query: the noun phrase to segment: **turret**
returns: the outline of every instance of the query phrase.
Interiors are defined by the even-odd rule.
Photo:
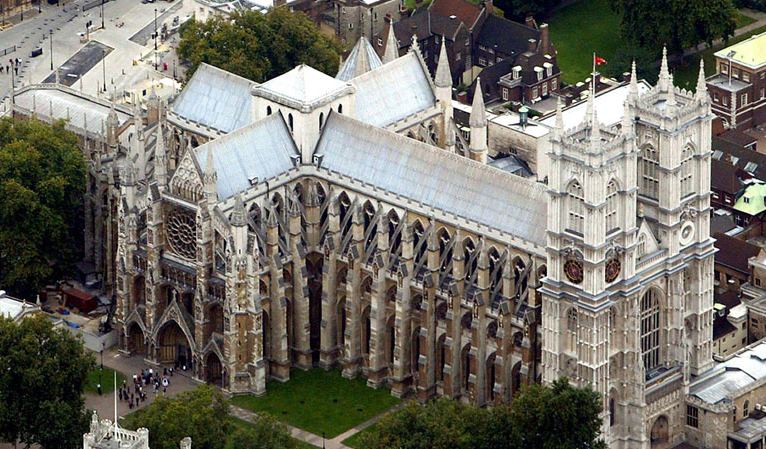
[[[214,160],[211,147],[209,146],[207,150],[207,156],[205,168],[203,176],[204,192],[209,206],[213,206],[217,201],[217,190],[216,186],[217,182],[217,173],[215,169]]]
[[[110,110],[107,116],[106,125],[106,136],[107,144],[110,148],[110,153],[115,154],[117,146],[117,137],[119,124],[118,117],[116,113],[114,103],[111,103]]]
[[[704,68],[704,59],[700,58],[700,66],[697,83],[695,95],[695,100],[701,103],[709,102],[709,97],[706,85],[705,73]]]
[[[162,191],[167,187],[167,159],[162,121],[160,121],[157,127],[157,131],[155,148],[154,167],[154,177],[158,186]]]
[[[382,62],[385,64],[393,61],[398,58],[399,54],[398,49],[398,41],[396,38],[394,30],[394,25],[393,20],[390,23],[386,46]]]
[[[485,107],[480,82],[480,78],[477,77],[476,84],[469,121],[470,129],[470,134],[469,157],[474,160],[483,163],[487,163],[487,154],[488,150],[487,143],[487,123]]]
[[[234,249],[238,257],[246,254],[247,242],[247,214],[241,195],[236,196],[234,209],[229,220],[232,229],[232,233],[234,241]]]

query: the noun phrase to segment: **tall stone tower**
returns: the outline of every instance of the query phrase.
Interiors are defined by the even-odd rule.
[[[590,386],[603,397],[603,433],[611,448],[666,448],[682,440],[685,415],[684,399],[689,377],[711,366],[713,242],[709,235],[710,106],[705,92],[694,94],[674,87],[664,57],[658,85],[639,97],[634,66],[621,124],[608,128],[601,126],[591,93],[585,121],[573,129],[564,130],[561,110],[557,110],[557,126],[551,140],[548,217],[548,274],[543,287],[543,380],[547,383],[564,376],[577,386]]]

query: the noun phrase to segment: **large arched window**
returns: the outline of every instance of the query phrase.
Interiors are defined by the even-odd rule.
[[[645,369],[648,371],[657,367],[660,363],[660,308],[659,295],[657,289],[651,289],[643,294],[641,301],[641,343],[642,355]]]
[[[567,228],[582,235],[584,227],[584,195],[583,190],[579,182],[575,181],[569,185],[567,190],[568,196],[567,206],[568,210],[568,219]]]
[[[680,176],[681,198],[683,198],[693,193],[694,193],[693,159],[693,151],[691,147],[688,146],[684,148],[681,157]]]
[[[605,217],[606,231],[608,233],[618,227],[618,217],[619,199],[617,183],[613,180],[607,184],[606,199],[606,213]]]
[[[658,172],[659,164],[659,152],[653,147],[647,144],[642,151],[642,158],[639,164],[639,176],[640,190],[641,194],[653,199],[657,199],[659,186]]]

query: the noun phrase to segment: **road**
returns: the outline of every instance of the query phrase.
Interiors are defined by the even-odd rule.
[[[139,76],[160,79],[166,75],[152,71],[150,64],[136,64],[139,60],[153,50],[153,41],[148,42],[146,46],[130,41],[131,37],[149,27],[153,28],[155,9],[178,10],[172,14],[163,14],[162,18],[172,20],[172,16],[190,13],[194,6],[182,6],[182,0],[177,0],[173,3],[163,1],[151,4],[143,4],[138,0],[113,0],[104,5],[104,30],[100,29],[101,23],[101,7],[96,7],[81,13],[80,7],[94,0],[71,0],[65,8],[43,2],[43,12],[38,16],[20,23],[11,28],[0,32],[0,50],[16,45],[18,50],[3,57],[3,61],[13,58],[22,58],[22,63],[18,78],[5,73],[0,76],[0,100],[10,95],[12,81],[19,87],[28,84],[41,82],[52,75],[51,65],[58,68],[81,50],[86,43],[82,42],[78,33],[84,32],[86,22],[92,21],[93,26],[99,28],[89,33],[92,45],[111,48],[103,63],[98,63],[88,70],[87,63],[78,68],[64,67],[69,71],[74,70],[83,80],[72,86],[88,94],[99,95],[104,93],[103,85],[107,85],[107,91],[111,92],[126,81]],[[31,51],[37,48],[43,48],[43,54],[35,58],[29,58]],[[52,31],[53,38],[52,53],[50,36]],[[163,24],[160,18],[158,28]]]

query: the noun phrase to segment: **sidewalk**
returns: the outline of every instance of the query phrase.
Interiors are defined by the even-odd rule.
[[[13,12],[6,11],[0,20],[0,31],[8,29],[24,20],[27,20],[35,17],[40,14],[38,11],[38,5],[31,2],[30,4],[15,8]]]

